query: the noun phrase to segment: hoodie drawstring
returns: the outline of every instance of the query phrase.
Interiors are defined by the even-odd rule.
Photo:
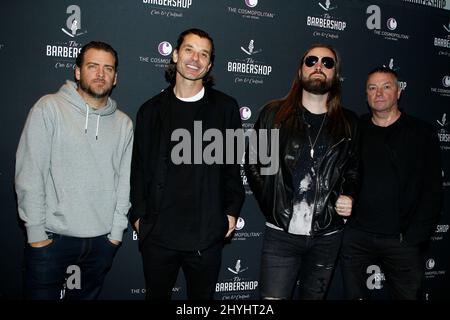
[[[88,124],[89,111],[89,107],[86,103],[86,112],[85,129],[85,134],[87,134]],[[100,115],[97,116],[96,132],[95,137],[96,135],[96,140],[98,140],[99,124],[100,119]]]
[[[99,114],[97,118],[96,133],[96,140],[98,140],[98,136],[99,126],[100,115]]]
[[[88,105],[86,103],[86,113],[85,128],[85,134],[87,133],[88,125],[89,109]]]

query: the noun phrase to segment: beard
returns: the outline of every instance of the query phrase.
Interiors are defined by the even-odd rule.
[[[112,86],[110,87],[105,87],[97,89],[87,83],[82,79],[80,79],[79,84],[80,89],[92,97],[96,99],[100,99],[109,96],[112,90]]]
[[[313,94],[316,94],[321,95],[326,93],[329,92],[333,85],[333,80],[329,80],[325,77],[326,78],[322,78],[308,79],[302,78],[301,84],[302,84],[304,90]]]

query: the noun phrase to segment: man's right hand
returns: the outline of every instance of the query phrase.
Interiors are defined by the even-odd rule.
[[[139,232],[139,223],[140,219],[138,219],[135,223],[134,225],[137,232],[138,234]]]
[[[31,247],[36,248],[44,247],[50,244],[54,240],[50,239],[45,239],[47,240],[44,240],[36,242],[29,243]]]

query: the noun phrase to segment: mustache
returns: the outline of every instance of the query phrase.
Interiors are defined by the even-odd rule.
[[[323,72],[319,70],[314,72],[310,75],[310,77],[314,75],[314,74],[318,74],[322,75],[326,78],[327,78],[325,74],[324,72],[323,74]]]

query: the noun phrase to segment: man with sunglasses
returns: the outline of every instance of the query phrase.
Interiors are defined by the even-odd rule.
[[[298,278],[300,284],[299,297],[303,299],[324,299],[328,288],[338,254],[345,220],[351,213],[359,182],[357,140],[357,117],[351,112],[341,107],[340,59],[335,49],[330,46],[318,44],[309,48],[301,59],[301,63],[290,90],[284,98],[272,101],[263,108],[254,127],[256,131],[279,128],[280,167],[274,175],[260,175],[262,163],[245,165],[248,182],[266,218],[266,225],[262,256],[261,270],[260,293],[263,299],[292,299]],[[255,151],[250,143],[246,152],[249,157],[253,156]]]
[[[400,111],[398,105],[401,92],[395,71],[385,67],[378,67],[369,73],[366,85],[367,100],[372,113],[361,117],[361,152],[362,170],[361,191],[352,217],[346,227],[344,235],[341,262],[344,278],[345,296],[349,299],[366,299],[370,297],[370,289],[381,288],[381,280],[369,281],[370,275],[383,272],[392,298],[414,300],[420,298],[420,289],[424,271],[423,253],[430,236],[434,230],[441,210],[441,173],[439,147],[436,131],[430,125]]]

